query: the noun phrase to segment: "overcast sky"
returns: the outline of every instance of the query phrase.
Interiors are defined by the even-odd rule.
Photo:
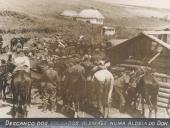
[[[146,6],[153,7],[162,8],[166,8],[170,9],[170,0],[96,0],[99,1],[108,2],[115,3],[124,4],[133,5]]]

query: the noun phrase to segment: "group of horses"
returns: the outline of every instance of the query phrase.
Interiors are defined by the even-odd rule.
[[[14,48],[17,44],[21,44],[22,49],[23,48],[25,43],[29,40],[30,40],[30,38],[22,37],[13,37],[10,42],[10,47],[12,52],[12,48]]]
[[[101,117],[109,117],[111,106],[112,108],[112,102],[118,98],[120,102],[119,105],[119,109],[122,113],[127,107],[131,107],[138,110],[140,104],[142,104],[142,113],[144,116],[145,110],[145,104],[147,104],[149,108],[149,116],[151,116],[152,110],[155,110],[155,117],[157,112],[157,98],[159,86],[158,83],[153,76],[150,68],[141,69],[137,70],[133,70],[121,72],[118,76],[114,75],[115,73],[111,71],[109,63],[105,63],[104,68],[91,73],[92,66],[90,65],[82,64],[85,62],[81,62],[80,60],[69,66],[67,62],[58,61],[53,68],[46,66],[39,66],[41,62],[37,64],[37,60],[32,60],[30,73],[28,73],[23,70],[18,71],[13,74],[13,71],[16,66],[8,62],[5,69],[6,69],[7,74],[12,74],[10,86],[12,94],[13,103],[12,116],[15,117],[18,110],[23,117],[27,117],[27,106],[31,104],[32,95],[31,94],[33,88],[39,89],[39,93],[43,98],[45,93],[55,93],[45,97],[50,101],[53,94],[55,101],[55,107],[57,108],[59,98],[63,101],[62,108],[63,110],[69,106],[74,112],[74,117],[79,117],[79,112],[82,108],[82,106],[86,106],[88,104],[92,104],[99,112]],[[4,76],[0,77],[0,81],[1,85],[0,89],[1,93],[3,91],[4,96],[6,99],[5,93],[5,89],[7,85],[6,79],[8,79],[9,75]],[[23,47],[25,42],[26,42],[30,39],[22,38],[13,38],[11,41],[11,48],[15,47],[19,41]]]
[[[20,43],[22,48],[23,48],[25,43],[29,40],[30,40],[30,38],[22,37],[13,37],[10,42],[10,46],[8,45],[6,45],[0,48],[0,53],[2,54],[7,53],[10,49],[11,47],[11,52],[15,46],[19,43]]]
[[[115,86],[114,84],[115,92],[119,95],[120,99],[120,111],[124,111],[125,107],[127,108],[130,107],[134,113],[133,109],[134,110],[139,110],[141,104],[141,113],[143,117],[145,117],[147,116],[145,112],[146,112],[146,108],[148,105],[149,113],[148,117],[152,117],[152,112],[154,109],[155,113],[155,117],[157,117],[157,99],[159,87],[159,83],[158,83],[157,79],[155,79],[153,71],[150,67],[145,67],[145,68],[141,66],[143,68],[139,68],[134,72],[135,71],[131,71],[134,73],[130,73],[131,75],[124,74],[120,77],[115,80]]]
[[[31,68],[30,74],[24,71],[18,71],[12,75],[11,89],[13,96],[13,111],[12,116],[15,117],[17,113],[15,113],[19,110],[23,117],[27,117],[28,109],[27,111],[27,106],[30,105],[32,97],[31,92],[32,88],[38,88],[40,94],[43,98],[44,92],[49,87],[54,93],[55,103],[56,109],[58,104],[58,99],[63,100],[62,109],[69,106],[74,112],[74,117],[79,117],[79,112],[82,108],[82,106],[86,106],[88,104],[92,104],[99,112],[101,117],[105,118],[109,116],[113,101],[118,98],[120,102],[119,109],[122,113],[128,107],[133,107],[134,109],[138,109],[140,104],[142,104],[142,113],[144,116],[145,110],[145,104],[147,104],[149,108],[149,116],[151,116],[153,110],[155,110],[155,117],[157,112],[157,99],[159,84],[154,78],[150,69],[146,68],[145,70],[128,71],[122,72],[120,76],[116,77],[108,68],[110,66],[107,62],[104,69],[97,70],[95,73],[90,73],[89,67],[84,66],[81,62],[77,62],[73,65],[69,67],[66,63],[61,63],[56,64],[56,68],[42,67],[34,60]],[[16,67],[13,65],[8,63],[7,67],[7,71],[12,73],[12,70]],[[50,100],[51,96],[50,94],[47,100]],[[51,93],[50,91],[46,93]]]

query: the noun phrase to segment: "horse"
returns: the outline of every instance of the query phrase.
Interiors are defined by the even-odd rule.
[[[110,66],[110,63],[106,63],[105,66],[107,68],[99,70],[97,72],[96,71],[92,77],[91,82],[92,80],[92,84],[94,87],[95,92],[94,94],[96,95],[97,105],[98,110],[100,111],[102,115],[101,116],[105,118],[109,116],[110,106],[112,95],[114,84],[114,78],[111,72],[106,69]],[[106,108],[106,107],[108,107],[107,111]]]
[[[19,43],[20,43],[22,48],[23,48],[25,43],[29,40],[31,39],[29,38],[21,37],[17,38],[15,37],[11,39],[10,46],[12,52],[13,48],[14,47]]]
[[[11,52],[13,50],[13,46],[14,47],[17,45],[18,41],[18,39],[14,37],[15,38],[12,38],[10,42],[10,46]]]
[[[76,118],[80,116],[79,115],[80,106],[84,104],[85,92],[85,71],[84,67],[79,64],[77,64],[73,66],[69,69],[65,79],[63,95],[63,102],[64,106],[68,105],[69,106],[73,109],[74,113],[74,117]]]
[[[3,98],[1,99],[6,100],[6,91],[5,93],[7,80],[6,78],[7,78],[6,74],[7,76],[6,66],[1,66],[0,69],[1,67],[0,71],[1,69],[0,78],[0,99]]]
[[[7,83],[8,77],[9,79],[9,74],[12,69],[12,72],[14,68],[13,65],[8,63],[7,61],[7,64],[5,60],[0,60],[4,63],[0,66],[0,95],[3,100],[6,100],[6,89],[8,84]]]
[[[135,71],[134,69],[130,74],[130,80],[128,86],[128,88],[126,90],[126,107],[130,107],[130,110],[132,107],[134,111],[135,110],[137,109],[136,105],[137,105],[138,94],[137,93],[137,84],[138,84],[140,80],[143,75],[143,71],[139,69]]]
[[[16,114],[16,110],[15,105],[17,105],[17,110],[18,114],[21,114],[21,116],[26,117],[27,117],[27,105],[30,105],[30,101],[31,87],[31,78],[29,73],[23,70],[20,70],[16,71],[13,75],[11,89],[12,87],[13,101],[13,113],[14,111],[13,115],[15,118]]]
[[[51,90],[52,88],[56,90],[55,91],[56,96],[55,94],[56,101],[55,101],[57,105],[57,97],[60,96],[60,77],[57,71],[52,68],[47,67],[41,68],[43,67],[37,67],[36,68],[37,64],[35,64],[36,66],[31,68],[31,76],[33,88],[34,87],[38,89],[39,93],[42,97],[42,99],[47,98],[44,94],[48,94],[46,92],[47,90]],[[51,95],[48,99],[50,102],[52,97],[51,98]]]
[[[130,77],[127,73],[123,73],[122,76],[116,79],[115,78],[114,87],[114,91],[118,96],[120,100],[119,110],[122,112],[122,110],[123,112],[126,104],[126,90],[127,90],[130,79]]]
[[[22,37],[18,38],[18,39],[21,44],[22,48],[23,48],[25,43],[30,40],[30,38]]]
[[[136,90],[137,92],[138,98],[140,95],[141,99],[142,107],[142,113],[144,117],[145,111],[145,101],[148,106],[149,110],[149,116],[150,118],[153,110],[155,111],[155,117],[157,117],[157,98],[159,87],[158,81],[156,80],[152,74],[152,70],[150,69],[145,69],[143,76],[142,75],[138,83],[137,84]]]
[[[8,52],[9,48],[9,46],[7,45],[5,46],[0,49],[0,53],[3,54]]]

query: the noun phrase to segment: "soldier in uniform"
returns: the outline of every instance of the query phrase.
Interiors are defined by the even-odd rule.
[[[14,73],[18,70],[23,70],[29,73],[30,73],[30,61],[28,57],[26,56],[25,55],[22,48],[21,44],[18,44],[17,47],[16,52],[13,56],[12,58],[12,62],[16,67],[14,71]]]

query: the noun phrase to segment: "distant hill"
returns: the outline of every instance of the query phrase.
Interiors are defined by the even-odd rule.
[[[149,8],[145,7],[134,6],[122,5],[114,4],[110,4],[99,2],[94,1],[96,0],[0,0],[0,11],[4,11],[5,10],[18,13],[20,15],[21,13],[23,17],[24,13],[29,18],[26,20],[21,20],[23,18],[19,17],[13,17],[15,16],[5,17],[8,18],[4,21],[5,20],[0,20],[0,23],[1,23],[0,27],[5,27],[2,22],[9,22],[13,23],[9,20],[16,21],[14,22],[16,26],[22,24],[21,26],[26,26],[27,24],[29,25],[36,22],[39,24],[43,22],[48,24],[47,25],[47,26],[51,24],[53,25],[55,24],[57,20],[61,20],[56,16],[66,9],[70,9],[74,10],[79,11],[86,8],[94,7],[98,9],[104,15],[106,19],[105,22],[108,24],[117,26],[136,27],[136,28],[141,27],[166,27],[170,26],[170,21],[167,21],[162,18],[166,16],[170,16],[170,11],[166,9]],[[10,23],[5,23],[6,26],[10,25]],[[0,14],[0,19],[3,17]],[[33,21],[31,20],[27,20],[29,19],[33,19]],[[16,22],[20,21],[20,23]],[[3,19],[5,19],[4,16]]]

